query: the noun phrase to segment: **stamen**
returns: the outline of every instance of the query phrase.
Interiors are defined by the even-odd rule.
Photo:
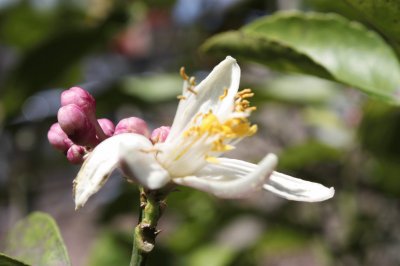
[[[216,164],[220,162],[217,157],[207,155],[206,154],[205,159],[207,162]]]
[[[228,93],[228,89],[226,88],[224,88],[224,90],[223,94],[219,96],[219,98],[221,101],[226,97]]]
[[[196,95],[199,94],[192,88],[194,87],[189,86],[191,87],[187,87],[187,90],[192,93]]]
[[[185,80],[189,80],[189,76],[185,73],[185,67],[182,66],[180,69],[180,73],[181,77]]]
[[[195,86],[196,84],[195,77],[193,76],[189,78],[189,83],[191,86]]]
[[[182,95],[178,95],[177,98],[177,99],[181,100],[185,100],[188,98]]]

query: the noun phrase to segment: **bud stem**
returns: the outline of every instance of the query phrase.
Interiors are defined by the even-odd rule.
[[[145,266],[149,253],[154,249],[155,243],[155,238],[159,232],[156,228],[159,220],[166,205],[165,199],[170,189],[156,190],[148,190],[141,187],[140,190],[140,211],[138,224],[134,230],[134,239],[130,266]]]

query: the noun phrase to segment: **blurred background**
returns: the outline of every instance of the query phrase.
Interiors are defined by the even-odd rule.
[[[62,90],[78,85],[92,93],[97,101],[97,116],[108,118],[116,122],[127,116],[137,116],[147,120],[151,129],[172,123],[182,85],[178,70],[182,66],[199,81],[223,58],[203,54],[198,50],[201,44],[216,33],[239,28],[259,17],[272,14],[280,10],[295,9],[306,11],[335,12],[353,20],[365,21],[342,1],[316,0],[191,0],[113,1],[103,0],[0,0],[0,251],[8,231],[17,221],[33,211],[44,211],[53,216],[58,223],[73,265],[129,265],[133,229],[137,222],[138,206],[138,188],[127,183],[116,172],[101,191],[93,197],[83,209],[75,212],[72,197],[72,181],[79,168],[68,163],[64,155],[53,149],[47,142],[47,129],[55,122]],[[244,200],[221,200],[201,192],[182,187],[168,197],[168,207],[160,222],[156,249],[148,265],[266,265],[281,266],[378,265],[385,266],[400,265],[400,212],[398,199],[400,194],[400,140],[400,109],[368,98],[358,91],[340,84],[310,76],[275,72],[259,64],[238,60],[242,70],[241,88],[251,87],[256,93],[252,103],[258,107],[251,120],[260,126],[256,136],[245,140],[227,156],[256,162],[269,152],[277,153],[280,159],[278,170],[302,178],[336,188],[335,197],[329,201],[312,204],[286,201],[264,192]]]

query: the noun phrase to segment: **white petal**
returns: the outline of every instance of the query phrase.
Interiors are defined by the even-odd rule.
[[[210,164],[196,173],[196,176],[189,176],[181,178],[174,178],[173,181],[178,184],[188,186],[213,194],[218,197],[225,198],[239,198],[249,196],[254,192],[261,189],[266,180],[273,171],[277,163],[277,157],[273,154],[269,154],[257,165],[251,164],[243,161],[223,158],[219,158],[220,162],[216,164]]]
[[[240,68],[233,57],[228,56],[225,60],[218,64],[206,78],[198,85],[193,89],[197,92],[195,94],[186,89],[185,82],[182,95],[187,98],[180,101],[171,130],[166,142],[174,141],[185,129],[199,112],[206,113],[210,110],[213,110],[213,113],[223,120],[226,113],[231,111],[233,103],[233,99],[239,87],[240,77]],[[228,89],[228,94],[222,101],[219,97],[223,94],[225,89]]]
[[[276,194],[281,197],[291,200],[309,202],[314,202],[323,201],[333,197],[335,192],[333,187],[329,188],[317,183],[311,182],[296,178],[277,172],[273,172],[268,181],[264,186],[265,189]]]
[[[161,188],[168,183],[171,179],[169,173],[159,164],[155,158],[155,153],[158,152],[154,148],[140,151],[140,156],[135,156],[136,149],[129,146],[123,146],[121,150],[122,157],[121,158],[121,166],[125,173],[128,173],[128,176],[135,181],[152,190]]]
[[[145,153],[137,152],[142,149],[151,149],[152,145],[150,141],[142,135],[125,133],[127,134],[123,134],[117,135],[107,139],[99,144],[90,154],[83,164],[77,176],[74,181],[74,196],[76,208],[80,208],[84,205],[91,195],[95,194],[105,183],[113,170],[118,167],[121,155],[121,147],[128,148],[133,152],[128,156],[140,156]]]

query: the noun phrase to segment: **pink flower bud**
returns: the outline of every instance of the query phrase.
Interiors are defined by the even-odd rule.
[[[162,126],[154,130],[153,131],[151,135],[150,139],[153,143],[154,144],[160,142],[160,143],[165,142],[165,141],[168,136],[170,131],[170,127],[166,126]]]
[[[135,117],[129,117],[131,118],[127,118],[123,119],[116,125],[114,135],[120,134],[123,133],[134,133],[141,134],[147,137],[149,137],[149,131],[147,125],[147,123],[143,120],[139,118]]]
[[[106,136],[110,137],[114,134],[115,128],[115,126],[111,120],[104,118],[97,120],[101,128]]]
[[[60,108],[57,115],[59,123],[62,129],[67,135],[74,143],[79,145],[93,147],[97,145],[99,141],[96,138],[96,131],[94,125],[90,121],[86,114],[77,106],[73,104],[69,104]]]
[[[95,100],[92,95],[85,90],[79,87],[73,87],[68,90],[64,91],[61,95],[61,106],[63,107],[68,105],[73,104],[79,107],[83,113],[87,116],[89,121],[93,124],[94,127],[99,140],[103,140],[107,138],[107,136],[102,130],[96,118],[96,104]]]
[[[90,94],[85,90],[79,87],[73,87],[68,90],[64,91],[61,95],[61,106],[66,106],[72,104],[73,104],[79,107],[86,115],[91,116],[95,115],[95,108],[96,104],[95,100],[91,94]]]
[[[50,128],[47,135],[49,141],[52,146],[57,149],[63,152],[66,152],[73,144],[73,143],[62,129],[59,124],[60,123],[54,123]]]
[[[70,163],[75,164],[79,164],[83,163],[84,160],[85,150],[82,146],[74,145],[73,145],[68,149],[67,154],[67,158]]]

